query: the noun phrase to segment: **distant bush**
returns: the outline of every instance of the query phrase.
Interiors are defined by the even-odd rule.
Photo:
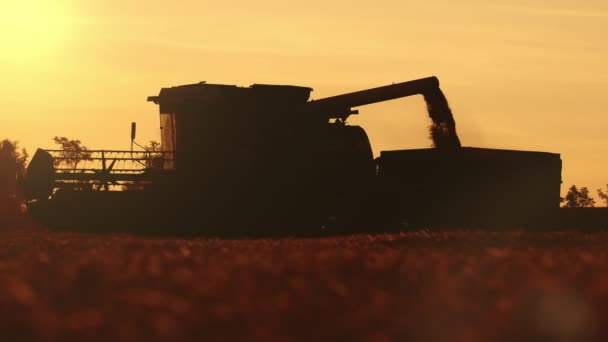
[[[76,169],[78,165],[81,161],[86,160],[91,158],[91,154],[86,146],[82,145],[81,141],[76,139],[69,139],[65,137],[59,137],[57,136],[52,139],[56,144],[60,146],[62,150],[60,154],[63,159],[57,160],[55,167],[59,167],[59,164],[64,164],[70,168]]]
[[[148,160],[146,162],[146,166],[149,168],[162,168],[164,160],[163,159],[163,155],[160,153],[156,153],[161,151],[161,143],[151,139],[148,145],[143,146],[146,152],[149,152],[148,156]]]
[[[565,202],[564,207],[572,208],[581,207],[595,207],[595,200],[590,196],[589,191],[587,187],[582,187],[579,189],[573,184],[569,189],[568,193],[561,201]]]
[[[148,145],[142,146],[147,153],[148,151],[147,159],[145,163],[146,168],[155,169],[162,169],[164,161],[162,153],[158,153],[162,151],[161,147],[161,143],[154,140],[150,140]],[[132,181],[122,185],[122,191],[144,190],[144,184],[140,182],[136,181]]]
[[[0,220],[5,221],[10,220],[21,213],[22,205],[22,197],[18,185],[18,178],[23,177],[26,171],[28,152],[24,149],[19,150],[18,141],[12,141],[8,139],[0,140]]]
[[[598,196],[603,202],[604,200],[605,206],[608,206],[608,183],[606,186],[607,191],[605,192],[601,189],[599,189],[597,190]]]

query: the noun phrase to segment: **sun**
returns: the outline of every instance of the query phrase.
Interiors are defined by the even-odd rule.
[[[65,3],[61,0],[2,0],[0,7],[0,58],[15,60],[28,59],[32,57],[39,57],[50,52],[64,40],[67,33],[70,20]]]

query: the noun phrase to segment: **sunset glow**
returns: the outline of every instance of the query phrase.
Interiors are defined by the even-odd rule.
[[[608,30],[608,2],[597,0],[580,1],[552,0],[531,1],[479,0],[417,2],[388,0],[379,2],[326,1],[314,0],[297,3],[274,0],[226,2],[184,0],[178,4],[157,0],[129,2],[116,1],[31,0],[4,2],[0,8],[0,62],[2,111],[0,115],[0,136],[19,140],[31,153],[38,147],[54,147],[51,138],[57,135],[77,138],[90,148],[129,148],[129,122],[138,121],[138,140],[143,143],[159,137],[158,107],[146,102],[146,96],[158,94],[159,88],[202,81],[248,86],[254,83],[292,84],[314,87],[313,98],[436,75],[453,109],[461,142],[466,146],[548,151],[562,154],[564,187],[575,184],[595,189],[608,184],[608,138],[607,134],[608,46],[605,41]],[[350,121],[366,128],[376,155],[380,150],[428,147],[427,119],[423,99],[416,97],[360,108],[361,114]]]
[[[1,42],[3,49],[2,58],[14,62],[31,62],[31,58],[47,54],[53,49],[59,49],[62,41],[66,39],[68,32],[69,18],[67,14],[67,10],[60,1],[42,0],[27,0],[25,1],[16,1],[5,3],[0,7],[1,11],[0,16]]]

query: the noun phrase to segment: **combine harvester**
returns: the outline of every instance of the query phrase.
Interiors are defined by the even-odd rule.
[[[186,229],[205,234],[248,234],[305,231],[315,232],[322,227],[346,230],[399,228],[422,225],[463,227],[486,226],[536,226],[554,222],[560,215],[561,160],[559,154],[461,147],[452,113],[435,77],[421,79],[310,101],[311,88],[279,85],[254,85],[247,87],[201,83],[162,89],[159,95],[147,98],[160,107],[161,151],[93,151],[79,162],[70,151],[39,149],[30,163],[24,186],[29,211],[36,217],[56,227],[83,229],[131,227],[142,230]],[[346,124],[348,116],[359,113],[353,108],[413,95],[424,95],[432,122],[430,129],[434,148],[413,150],[384,151],[374,160],[369,140],[363,128]],[[130,138],[135,139],[135,124]]]

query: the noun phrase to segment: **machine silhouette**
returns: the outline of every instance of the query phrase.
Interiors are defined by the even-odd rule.
[[[339,229],[375,229],[424,224],[445,225],[526,224],[554,214],[560,204],[561,160],[559,154],[461,147],[452,113],[435,77],[421,79],[310,101],[311,88],[279,85],[254,85],[247,87],[201,83],[162,89],[159,95],[147,99],[159,106],[162,151],[95,151],[77,168],[62,167],[62,151],[38,149],[30,165],[24,188],[31,214],[56,226],[73,227],[106,227],[135,226],[142,230],[187,228],[201,233],[314,231],[320,227]],[[375,160],[364,128],[347,124],[348,116],[358,114],[354,107],[420,94],[427,102],[433,148],[416,150],[384,151]]]

